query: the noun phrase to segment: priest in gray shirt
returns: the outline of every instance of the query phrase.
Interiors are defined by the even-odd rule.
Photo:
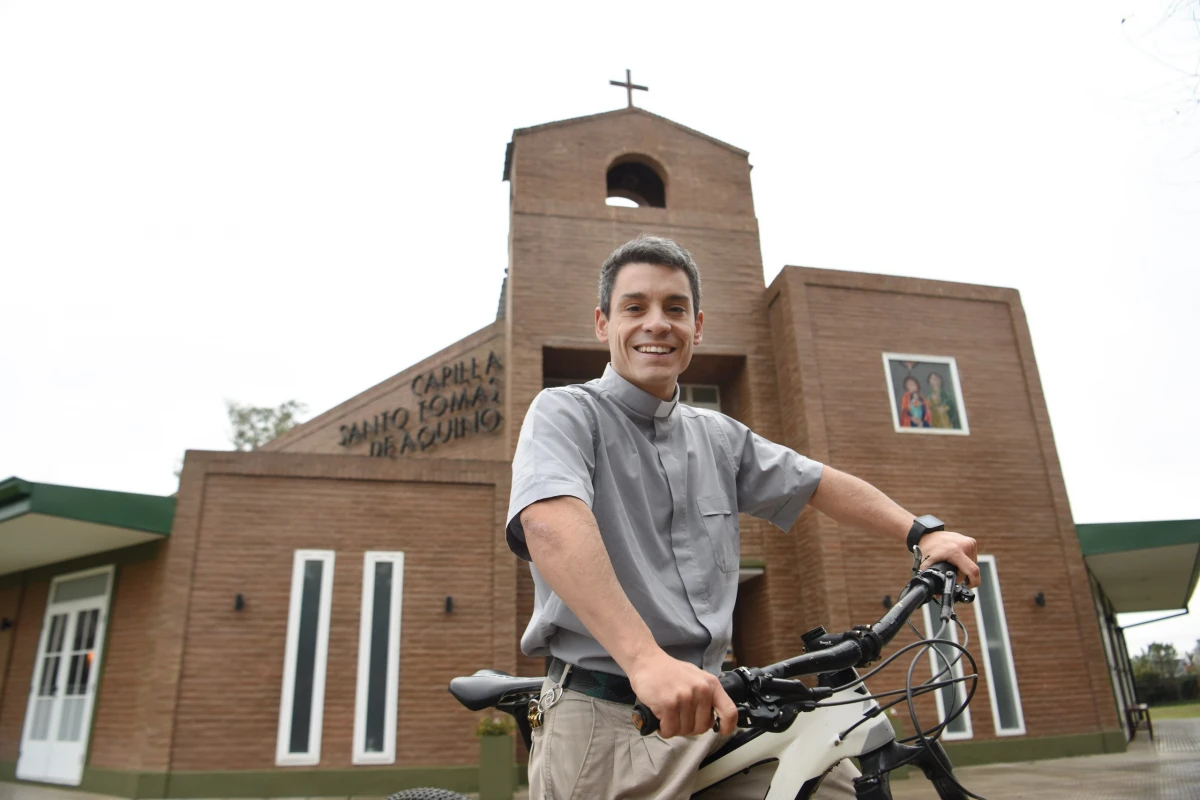
[[[596,336],[610,347],[610,364],[601,378],[583,385],[543,390],[528,410],[516,449],[506,535],[512,551],[531,563],[535,587],[535,610],[520,644],[527,655],[553,656],[547,685],[566,689],[535,730],[530,769],[530,798],[688,797],[699,762],[734,730],[737,711],[716,678],[731,638],[739,565],[739,512],[763,518],[788,531],[807,502],[839,521],[879,533],[882,545],[901,547],[915,518],[872,486],[759,436],[721,413],[679,404],[678,380],[703,334],[699,272],[690,254],[672,240],[643,236],[618,248],[602,265]],[[950,561],[972,586],[979,583],[975,540],[942,530],[924,535],[920,545],[929,562]],[[632,725],[629,705],[637,698],[661,719],[660,736],[641,738]],[[827,781],[820,796],[854,796],[846,773]],[[714,712],[720,718],[720,734],[712,732]]]

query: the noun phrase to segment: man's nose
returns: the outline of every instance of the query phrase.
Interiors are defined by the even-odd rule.
[[[662,333],[670,330],[670,324],[663,310],[655,308],[648,311],[643,322],[645,331],[652,333]]]

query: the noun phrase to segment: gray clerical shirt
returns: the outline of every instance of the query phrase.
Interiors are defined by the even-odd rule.
[[[739,511],[762,518],[787,531],[819,484],[823,465],[758,436],[742,424],[720,413],[679,404],[677,396],[664,402],[624,380],[610,365],[600,379],[576,386],[546,389],[535,398],[526,416],[515,453],[506,537],[512,552],[530,561],[519,514],[534,502],[560,496],[574,496],[591,507],[619,584],[660,645],[669,655],[717,674],[731,638],[739,568]],[[533,616],[520,642],[527,655],[551,655],[586,668],[622,675],[621,669],[530,564],[536,590]]]

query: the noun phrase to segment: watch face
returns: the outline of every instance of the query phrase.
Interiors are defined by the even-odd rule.
[[[924,515],[914,520],[923,526],[927,531],[940,527],[944,527],[944,523],[933,515]]]

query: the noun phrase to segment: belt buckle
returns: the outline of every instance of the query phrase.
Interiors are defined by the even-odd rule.
[[[563,694],[565,682],[572,668],[572,664],[566,663],[558,682],[547,691],[542,694],[538,701],[539,712],[544,713],[549,710],[560,701]]]

